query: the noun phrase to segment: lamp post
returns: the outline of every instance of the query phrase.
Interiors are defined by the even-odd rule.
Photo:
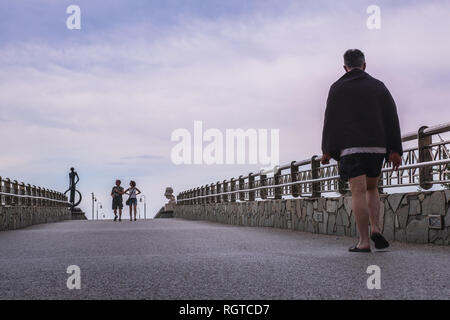
[[[98,211],[100,205],[100,209],[102,209],[102,205],[101,202],[98,201],[97,204],[97,221],[98,219]]]
[[[143,202],[143,198],[144,200],[144,220],[146,220],[146,196],[144,195],[143,194],[140,198],[140,202]]]
[[[94,193],[93,192],[91,193],[92,197],[92,220],[94,220],[94,203],[96,200]]]

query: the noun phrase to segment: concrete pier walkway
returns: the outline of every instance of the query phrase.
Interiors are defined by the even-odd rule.
[[[278,229],[241,227],[204,222],[173,219],[158,219],[144,221],[115,223],[111,221],[70,221],[34,226],[21,230],[0,232],[0,299],[382,299],[450,299],[450,247],[393,243],[387,252],[374,252],[370,254],[347,253],[347,248],[356,242],[353,238],[319,235]],[[369,265],[378,265],[381,269],[381,290],[368,290],[366,284],[369,275],[365,272]],[[66,271],[69,265],[78,265],[81,270],[81,290],[69,290],[65,284],[69,275]]]

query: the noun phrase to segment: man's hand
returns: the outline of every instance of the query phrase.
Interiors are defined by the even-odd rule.
[[[393,167],[393,170],[398,171],[402,161],[402,159],[398,152],[391,152],[390,156],[389,157],[389,163],[392,163]]]
[[[324,165],[329,164],[329,160],[331,159],[331,155],[327,153],[324,153],[322,156],[321,160],[321,164]]]

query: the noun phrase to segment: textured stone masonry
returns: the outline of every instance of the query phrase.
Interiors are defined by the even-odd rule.
[[[193,220],[203,220],[236,225],[259,227],[274,227],[322,234],[357,237],[358,235],[352,210],[351,196],[345,197],[327,198],[272,200],[248,202],[236,202],[187,205],[177,205],[174,213],[175,217]],[[380,206],[380,225],[386,238],[390,240],[415,243],[432,243],[442,245],[450,245],[450,190],[441,191],[408,193],[399,193],[387,195],[381,195]],[[428,225],[428,215],[438,215],[443,216],[443,230],[430,229]]]
[[[61,207],[49,207],[27,206],[11,206],[7,207],[0,207],[0,231],[17,229],[26,227],[31,225],[61,221],[66,220],[71,220],[72,218],[69,208]]]

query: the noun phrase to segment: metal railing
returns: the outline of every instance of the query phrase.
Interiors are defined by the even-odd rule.
[[[348,184],[339,178],[338,163],[331,163],[327,165],[321,165],[319,156],[314,156],[309,159],[297,161],[266,171],[262,170],[258,173],[251,173],[227,180],[221,181],[179,193],[177,197],[178,204],[203,204],[210,203],[263,200],[268,199],[281,199],[285,196],[298,197],[319,197],[328,193],[338,192],[343,195],[349,191]],[[450,140],[445,140],[438,134],[450,132],[450,122],[432,127],[422,127],[415,133],[408,133],[402,136],[402,142],[417,140],[417,146],[405,149],[402,158],[402,164],[397,172],[393,170],[389,163],[384,163],[380,180],[380,189],[398,187],[418,186],[426,190],[437,184],[450,184],[450,157],[449,148]],[[439,141],[433,143],[433,137],[438,137]]]
[[[9,179],[10,178],[2,179],[0,176],[0,206],[28,206],[65,207],[69,205],[67,197],[62,193],[56,191],[43,188]]]

